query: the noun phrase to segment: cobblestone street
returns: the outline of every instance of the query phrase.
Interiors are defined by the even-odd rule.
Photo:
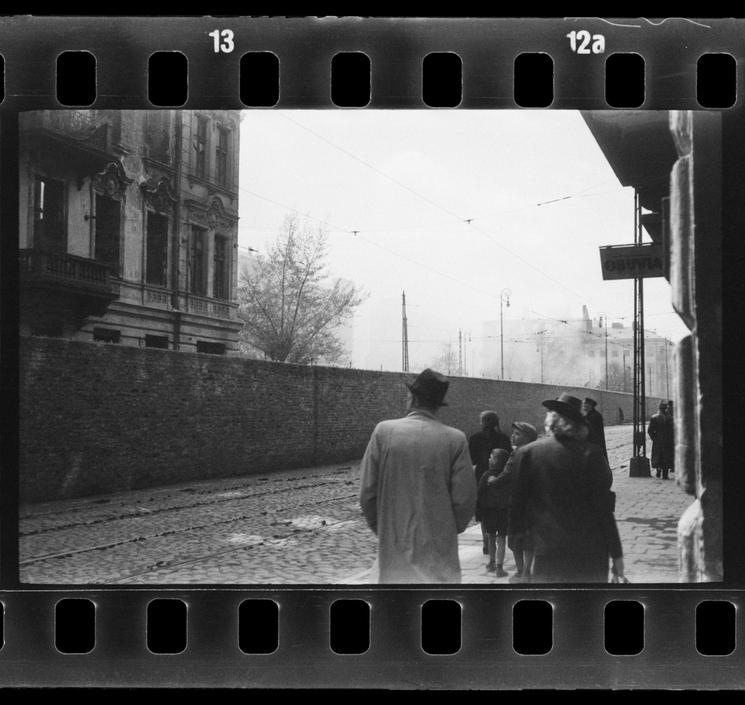
[[[363,521],[357,501],[359,470],[357,462],[316,468],[133,491],[125,493],[20,506],[20,566],[22,582],[54,584],[155,584],[202,583],[233,584],[365,584],[376,553],[376,540]],[[675,529],[680,515],[691,502],[673,480],[628,477],[628,462],[631,455],[631,426],[606,428],[617,501],[616,512],[625,554],[627,576],[634,582],[677,582],[678,559]],[[481,551],[480,529],[475,523],[461,536],[460,549],[464,583],[507,583],[507,578],[498,579],[485,571],[486,558]],[[505,570],[514,571],[509,550]]]

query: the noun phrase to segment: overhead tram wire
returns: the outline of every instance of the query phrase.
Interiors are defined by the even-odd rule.
[[[484,236],[491,243],[507,252],[524,264],[570,293],[579,300],[586,301],[589,297],[578,292],[573,289],[495,239],[491,234],[478,225],[473,224],[475,219],[463,217],[429,198],[344,148],[334,143],[307,126],[283,113],[279,113],[282,117],[308,132],[325,143],[364,165],[368,168],[457,220],[462,224],[466,224]],[[333,225],[328,221],[316,218],[306,213],[301,213],[298,209],[286,205],[245,188],[239,185],[239,189],[256,197],[278,206],[309,218],[327,226]],[[605,185],[606,181],[599,184],[594,184],[576,193],[523,207],[514,211],[525,210],[575,198],[583,197],[584,192],[599,185]],[[417,262],[411,258],[407,259],[460,283],[456,278]],[[362,230],[347,230],[339,228],[331,228],[338,232],[350,232],[357,237]],[[389,249],[362,237],[367,242],[383,249]],[[488,293],[470,286],[481,293]],[[396,256],[404,256],[389,250]],[[586,194],[590,196],[599,194]]]
[[[415,259],[394,251],[361,235],[362,230],[350,230],[335,226],[328,220],[315,217],[296,208],[269,198],[243,187],[239,188],[256,197],[271,203],[285,210],[296,213],[321,224],[330,227],[330,232],[348,233],[363,240],[369,244],[384,250],[396,257],[407,260],[421,267],[471,289],[479,293],[484,294],[495,300],[499,299],[492,293],[474,286],[469,282],[465,282],[451,275],[424,264]],[[545,315],[534,310],[530,310],[542,319],[550,320],[569,325],[568,319],[561,319]],[[472,226],[486,236],[491,241],[509,251],[507,248],[495,242],[479,226]],[[239,245],[239,248],[249,251],[257,251],[252,248]],[[662,312],[654,315],[669,315],[674,312]],[[572,292],[584,301],[587,299],[576,292]],[[629,316],[616,316],[617,319],[625,319]],[[619,345],[621,344],[611,340],[609,343]],[[598,334],[587,332],[598,337],[603,337]],[[521,256],[511,253],[515,256],[522,260]],[[545,272],[536,268],[540,272],[546,276]],[[530,262],[524,260],[528,265],[533,266]],[[559,285],[564,286],[561,282],[556,281]],[[579,321],[584,319],[571,319]]]
[[[464,220],[461,216],[429,198],[423,195],[402,182],[379,169],[372,164],[361,158],[344,148],[334,143],[305,125],[283,113],[278,113],[287,120],[310,133],[333,148],[343,153],[349,157],[359,162],[376,173],[394,183],[417,197],[460,221]]]
[[[493,237],[477,225],[473,225],[473,219],[467,219],[436,202],[383,171],[344,148],[336,144],[307,126],[283,113],[279,113],[282,117],[308,132],[328,145],[353,159],[429,204],[458,220],[461,224],[465,223],[482,234],[496,246],[501,248],[554,283],[560,286],[574,296],[584,301],[588,298],[547,273],[528,260],[519,255],[501,243],[497,242]],[[574,197],[571,195],[556,199],[553,201],[564,200]],[[536,204],[532,207],[544,204]]]
[[[297,213],[329,227],[330,232],[345,233],[353,235],[356,238],[363,240],[369,244],[384,250],[398,258],[405,259],[414,264],[442,276],[452,280],[462,286],[468,287],[479,293],[498,300],[491,292],[474,286],[468,282],[465,282],[451,275],[424,264],[415,259],[394,251],[361,235],[362,230],[347,229],[338,227],[329,221],[320,219],[305,213],[301,213],[298,209],[269,198],[263,196],[247,189],[242,189],[253,195],[267,201],[284,209],[291,212]],[[239,246],[239,248],[248,249],[243,246]]]

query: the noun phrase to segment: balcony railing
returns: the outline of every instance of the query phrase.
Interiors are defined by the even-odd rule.
[[[116,286],[112,279],[113,267],[105,263],[68,254],[54,253],[36,249],[21,249],[19,253],[19,267],[21,278],[47,284],[57,283],[64,286],[88,290],[94,293],[116,296],[117,292]]]
[[[231,318],[231,309],[236,308],[236,304],[221,300],[216,300],[191,294],[189,297],[188,306],[189,312],[220,318],[227,319]]]

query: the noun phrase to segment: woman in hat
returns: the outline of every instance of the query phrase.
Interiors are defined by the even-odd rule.
[[[507,543],[513,554],[516,567],[516,573],[510,577],[510,582],[529,582],[532,570],[533,556],[533,547],[531,535],[527,532],[519,534],[508,534]],[[531,423],[517,421],[512,424],[511,442],[514,448],[513,454],[519,448],[536,440],[538,436],[536,428]],[[509,462],[504,474],[512,475],[512,466]]]
[[[544,401],[547,412],[545,423],[546,437],[517,449],[511,461],[515,475],[512,494],[509,533],[530,532],[533,541],[534,557],[532,582],[608,582],[609,556],[613,562],[613,573],[623,580],[624,569],[621,543],[612,508],[612,473],[600,447],[587,441],[588,429],[582,414],[582,400],[564,392],[558,398]]]

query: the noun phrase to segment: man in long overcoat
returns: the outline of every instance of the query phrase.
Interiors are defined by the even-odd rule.
[[[658,405],[659,411],[651,416],[648,428],[648,434],[652,441],[651,464],[656,471],[656,478],[668,479],[669,470],[673,467],[674,457],[673,422],[667,411],[667,403],[663,401]]]
[[[462,431],[445,425],[437,417],[439,408],[445,405],[444,398],[450,382],[442,375],[427,368],[409,385],[408,414],[400,419],[381,421],[374,429],[361,464],[360,505],[369,527],[378,536],[377,583],[460,583],[461,573],[458,552],[458,534],[465,530],[474,513],[476,501],[476,484],[466,437]]]

